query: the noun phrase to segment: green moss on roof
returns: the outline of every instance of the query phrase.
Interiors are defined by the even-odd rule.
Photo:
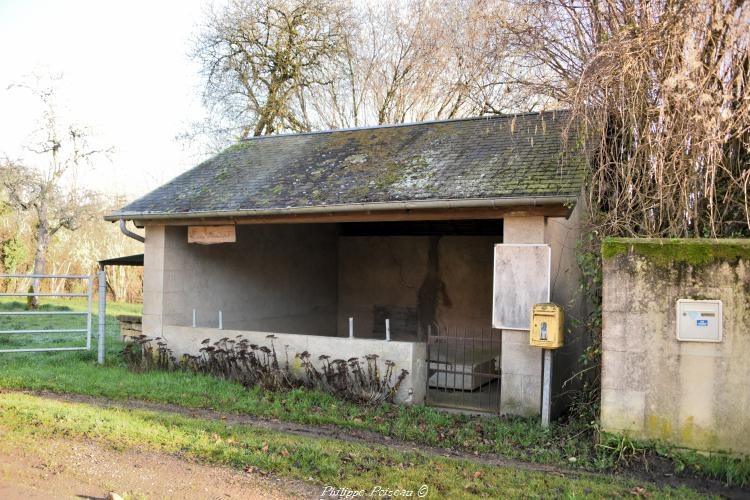
[[[584,150],[576,145],[566,148],[562,134],[570,115],[565,112],[545,112],[327,132],[259,137],[236,144],[113,214],[111,218],[145,218],[150,216],[214,212],[286,209],[320,206],[407,201],[554,197],[576,199],[584,180],[586,160]]]
[[[733,262],[739,259],[750,262],[750,239],[675,239],[621,238],[607,238],[602,244],[602,258],[611,259],[621,255],[639,255],[660,266],[668,266],[674,263],[684,263],[696,266],[700,266],[716,261],[722,261]]]

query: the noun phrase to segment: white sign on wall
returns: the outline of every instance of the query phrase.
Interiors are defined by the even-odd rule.
[[[495,246],[494,259],[492,328],[514,330],[530,330],[530,316],[533,305],[550,301],[551,250],[547,244],[499,244]]]
[[[722,302],[719,300],[701,300],[679,299],[677,302],[677,339],[681,341],[704,342],[721,342],[722,338]]]

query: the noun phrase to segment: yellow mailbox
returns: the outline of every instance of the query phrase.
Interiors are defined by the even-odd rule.
[[[530,341],[530,345],[540,347],[547,349],[555,349],[563,346],[563,327],[564,319],[562,307],[552,303],[542,303],[533,306],[531,316]]]

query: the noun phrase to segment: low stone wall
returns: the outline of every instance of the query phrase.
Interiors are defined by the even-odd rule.
[[[362,358],[370,354],[377,354],[381,373],[385,368],[385,361],[389,360],[395,363],[393,383],[403,368],[409,372],[395,397],[396,402],[411,404],[420,404],[424,402],[426,386],[426,344],[422,342],[387,341],[382,340],[333,337],[234,330],[221,330],[213,328],[199,328],[164,325],[162,336],[170,348],[178,358],[183,354],[198,355],[203,340],[210,339],[212,343],[224,337],[233,338],[240,335],[253,344],[269,346],[274,343],[280,363],[286,362],[285,353],[288,357],[291,371],[297,376],[304,377],[304,370],[299,359],[294,355],[307,351],[317,366],[317,356],[328,355],[332,358],[348,359],[354,357]],[[269,339],[268,335],[273,335],[275,339]]]
[[[603,342],[601,419],[604,430],[627,433],[638,438],[661,439],[681,446],[710,451],[722,450],[742,454],[750,454],[750,299],[750,240],[648,240],[612,239],[603,244]],[[723,307],[723,339],[719,342],[686,342],[677,339],[677,299],[721,300]]]
[[[142,333],[142,316],[122,315],[118,315],[117,319],[120,325],[120,333],[124,340],[128,340],[132,338],[140,336]]]

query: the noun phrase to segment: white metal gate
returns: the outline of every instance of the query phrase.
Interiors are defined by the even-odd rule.
[[[77,335],[85,333],[85,346],[0,349],[0,353],[15,352],[73,351],[78,350],[90,350],[92,333],[92,311],[93,275],[37,275],[15,274],[0,274],[0,279],[10,278],[15,279],[69,279],[82,280],[86,282],[87,293],[39,292],[16,292],[0,293],[0,297],[87,297],[87,311],[0,311],[0,317],[15,316],[25,317],[44,316],[85,316],[85,328],[62,328],[40,329],[36,328],[19,330],[13,329],[6,329],[0,330],[0,334],[23,334],[44,335],[48,334]]]

